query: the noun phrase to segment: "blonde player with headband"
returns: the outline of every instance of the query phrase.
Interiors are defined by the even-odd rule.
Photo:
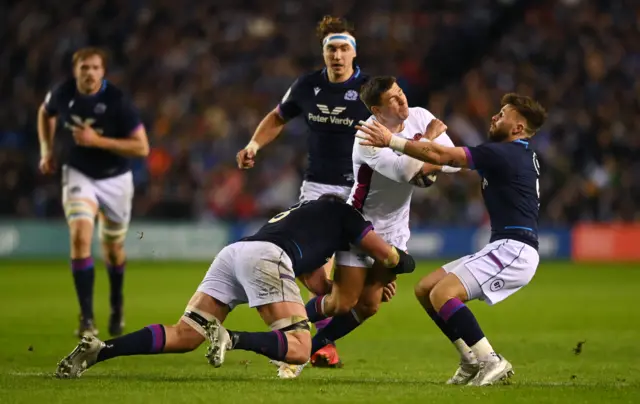
[[[317,34],[321,41],[325,68],[300,76],[290,87],[277,107],[264,117],[247,146],[237,153],[237,163],[240,169],[250,169],[254,167],[259,151],[278,137],[288,121],[299,116],[303,116],[309,129],[308,140],[308,166],[305,173],[300,196],[301,201],[314,200],[324,193],[333,193],[348,198],[354,183],[352,152],[356,132],[355,125],[361,120],[365,120],[371,115],[359,97],[360,88],[368,79],[353,62],[358,52],[353,28],[346,20],[326,15],[317,25]],[[328,345],[312,358],[312,364],[316,366],[339,367],[341,363],[334,345]],[[333,258],[324,266],[328,277],[333,267]],[[322,329],[331,319],[316,323],[316,329]]]

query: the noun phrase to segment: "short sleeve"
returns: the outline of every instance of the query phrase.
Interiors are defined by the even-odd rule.
[[[371,222],[366,220],[360,212],[350,205],[344,204],[343,223],[343,235],[346,244],[358,245],[367,233],[373,230],[373,226]]]
[[[278,110],[281,117],[286,121],[288,121],[296,117],[302,113],[302,104],[301,102],[303,82],[303,78],[298,78],[286,92],[278,106]]]
[[[122,131],[127,135],[129,135],[141,125],[142,125],[142,121],[138,110],[133,103],[128,97],[123,97],[121,104],[119,120],[120,120],[122,127]]]
[[[44,99],[43,106],[48,115],[53,116],[57,115],[59,111],[60,87],[59,85],[54,87],[46,94]]]
[[[508,157],[505,150],[500,143],[486,143],[476,147],[463,147],[467,158],[468,167],[473,170],[490,171],[498,172],[504,169],[508,164]]]

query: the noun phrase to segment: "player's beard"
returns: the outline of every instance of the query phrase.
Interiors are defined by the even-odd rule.
[[[505,130],[494,125],[492,125],[489,130],[489,139],[494,142],[501,142],[505,140],[509,137],[509,132]]]

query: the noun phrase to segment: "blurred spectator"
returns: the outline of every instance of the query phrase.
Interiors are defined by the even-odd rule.
[[[354,21],[358,34],[358,62],[368,74],[395,74],[409,95],[411,104],[427,107],[449,125],[449,132],[458,144],[475,145],[483,141],[489,121],[505,92],[516,91],[537,97],[550,111],[549,121],[533,142],[543,162],[541,221],[548,224],[568,224],[580,220],[640,220],[640,162],[632,157],[640,155],[640,8],[634,0],[532,2],[520,21],[501,30],[495,39],[486,33],[499,24],[499,13],[519,2],[482,0],[472,1],[341,0],[310,2],[291,0],[280,2],[244,1],[91,0],[62,2],[30,0],[0,4],[0,66],[3,72],[0,82],[0,215],[12,217],[61,217],[59,178],[42,178],[37,172],[38,151],[35,114],[49,86],[70,74],[70,55],[76,48],[89,44],[103,46],[111,52],[108,78],[131,92],[143,115],[153,148],[148,160],[134,162],[136,189],[134,216],[156,219],[191,220],[243,220],[267,216],[297,201],[306,152],[305,128],[301,122],[292,122],[280,140],[260,154],[255,170],[240,172],[234,166],[235,152],[246,144],[261,117],[276,104],[299,73],[321,65],[321,47],[312,29],[323,14],[342,14]],[[441,177],[435,189],[416,191],[412,220],[418,224],[483,224],[486,220],[475,173]],[[472,50],[488,49],[477,63],[462,57]],[[447,70],[467,72],[460,79],[446,74]]]

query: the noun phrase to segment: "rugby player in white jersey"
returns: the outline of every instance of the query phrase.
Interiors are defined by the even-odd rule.
[[[438,172],[457,172],[460,168],[432,165],[388,149],[362,146],[356,138],[353,149],[353,162],[355,183],[348,201],[371,222],[384,240],[400,249],[406,250],[410,234],[409,225],[410,204],[414,186],[426,187],[432,184]],[[306,306],[310,321],[318,321],[326,317],[335,316],[331,322],[314,337],[312,353],[350,332],[366,319],[376,313],[381,301],[384,286],[389,278],[379,277],[371,259],[357,249],[346,252],[340,252],[336,254],[337,267],[331,294],[314,298]],[[361,89],[361,98],[373,114],[366,122],[378,121],[396,135],[409,139],[420,139],[435,116],[424,108],[416,107],[410,108],[405,95],[393,76],[371,78]],[[453,146],[451,139],[445,133],[434,141],[446,146]]]

